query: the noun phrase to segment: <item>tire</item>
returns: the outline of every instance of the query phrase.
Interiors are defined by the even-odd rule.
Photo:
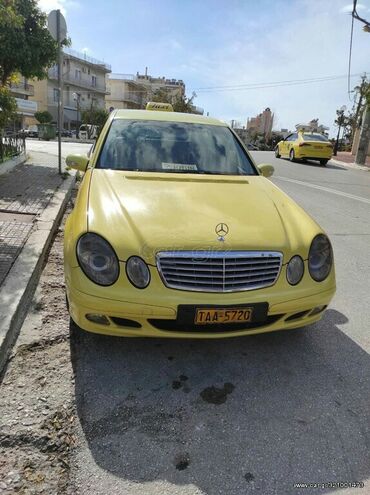
[[[280,158],[281,156],[279,152],[279,148],[277,145],[275,148],[275,156],[276,158]]]
[[[289,155],[289,159],[291,162],[295,162],[296,161],[293,147],[290,151]]]
[[[325,166],[327,165],[325,164],[327,164],[329,160],[327,159],[321,159],[320,161],[320,165]]]

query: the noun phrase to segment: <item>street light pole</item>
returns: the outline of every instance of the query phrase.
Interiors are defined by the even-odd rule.
[[[76,114],[77,112],[76,119],[76,138],[79,139],[79,118],[80,104],[80,100],[81,94],[79,93],[73,93],[73,97],[76,102]]]

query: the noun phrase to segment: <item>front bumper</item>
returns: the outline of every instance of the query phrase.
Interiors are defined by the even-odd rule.
[[[131,289],[123,292],[122,300],[88,294],[76,288],[70,283],[66,283],[70,314],[75,323],[84,330],[101,334],[131,337],[189,338],[219,338],[234,337],[300,327],[316,322],[321,318],[325,308],[330,302],[335,292],[335,280],[334,274],[322,286],[316,284],[308,289],[303,287],[299,290],[290,287],[289,291],[279,288],[279,283],[267,289],[227,294],[198,293],[168,289],[159,281],[153,280],[152,294],[146,295],[143,290]],[[177,309],[180,304],[229,306],[242,304],[246,305],[266,301],[269,307],[266,321],[257,325],[249,324],[228,324],[214,332],[211,325],[201,326],[192,325],[188,330],[177,318]],[[109,325],[94,323],[86,318],[86,314],[99,314],[107,317]],[[84,275],[75,267],[75,275],[80,282]],[[312,315],[313,309],[323,307],[322,311]]]

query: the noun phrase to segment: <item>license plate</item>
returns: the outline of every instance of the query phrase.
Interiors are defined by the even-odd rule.
[[[195,324],[215,324],[234,323],[247,322],[251,321],[253,310],[253,308],[249,307],[241,308],[216,308],[197,308],[195,316]]]
[[[317,149],[323,149],[323,147],[319,145],[315,145],[314,148]]]

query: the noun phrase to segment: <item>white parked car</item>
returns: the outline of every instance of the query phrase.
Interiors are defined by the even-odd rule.
[[[79,138],[82,139],[96,139],[98,135],[98,126],[94,125],[86,124],[82,124],[79,129]]]

